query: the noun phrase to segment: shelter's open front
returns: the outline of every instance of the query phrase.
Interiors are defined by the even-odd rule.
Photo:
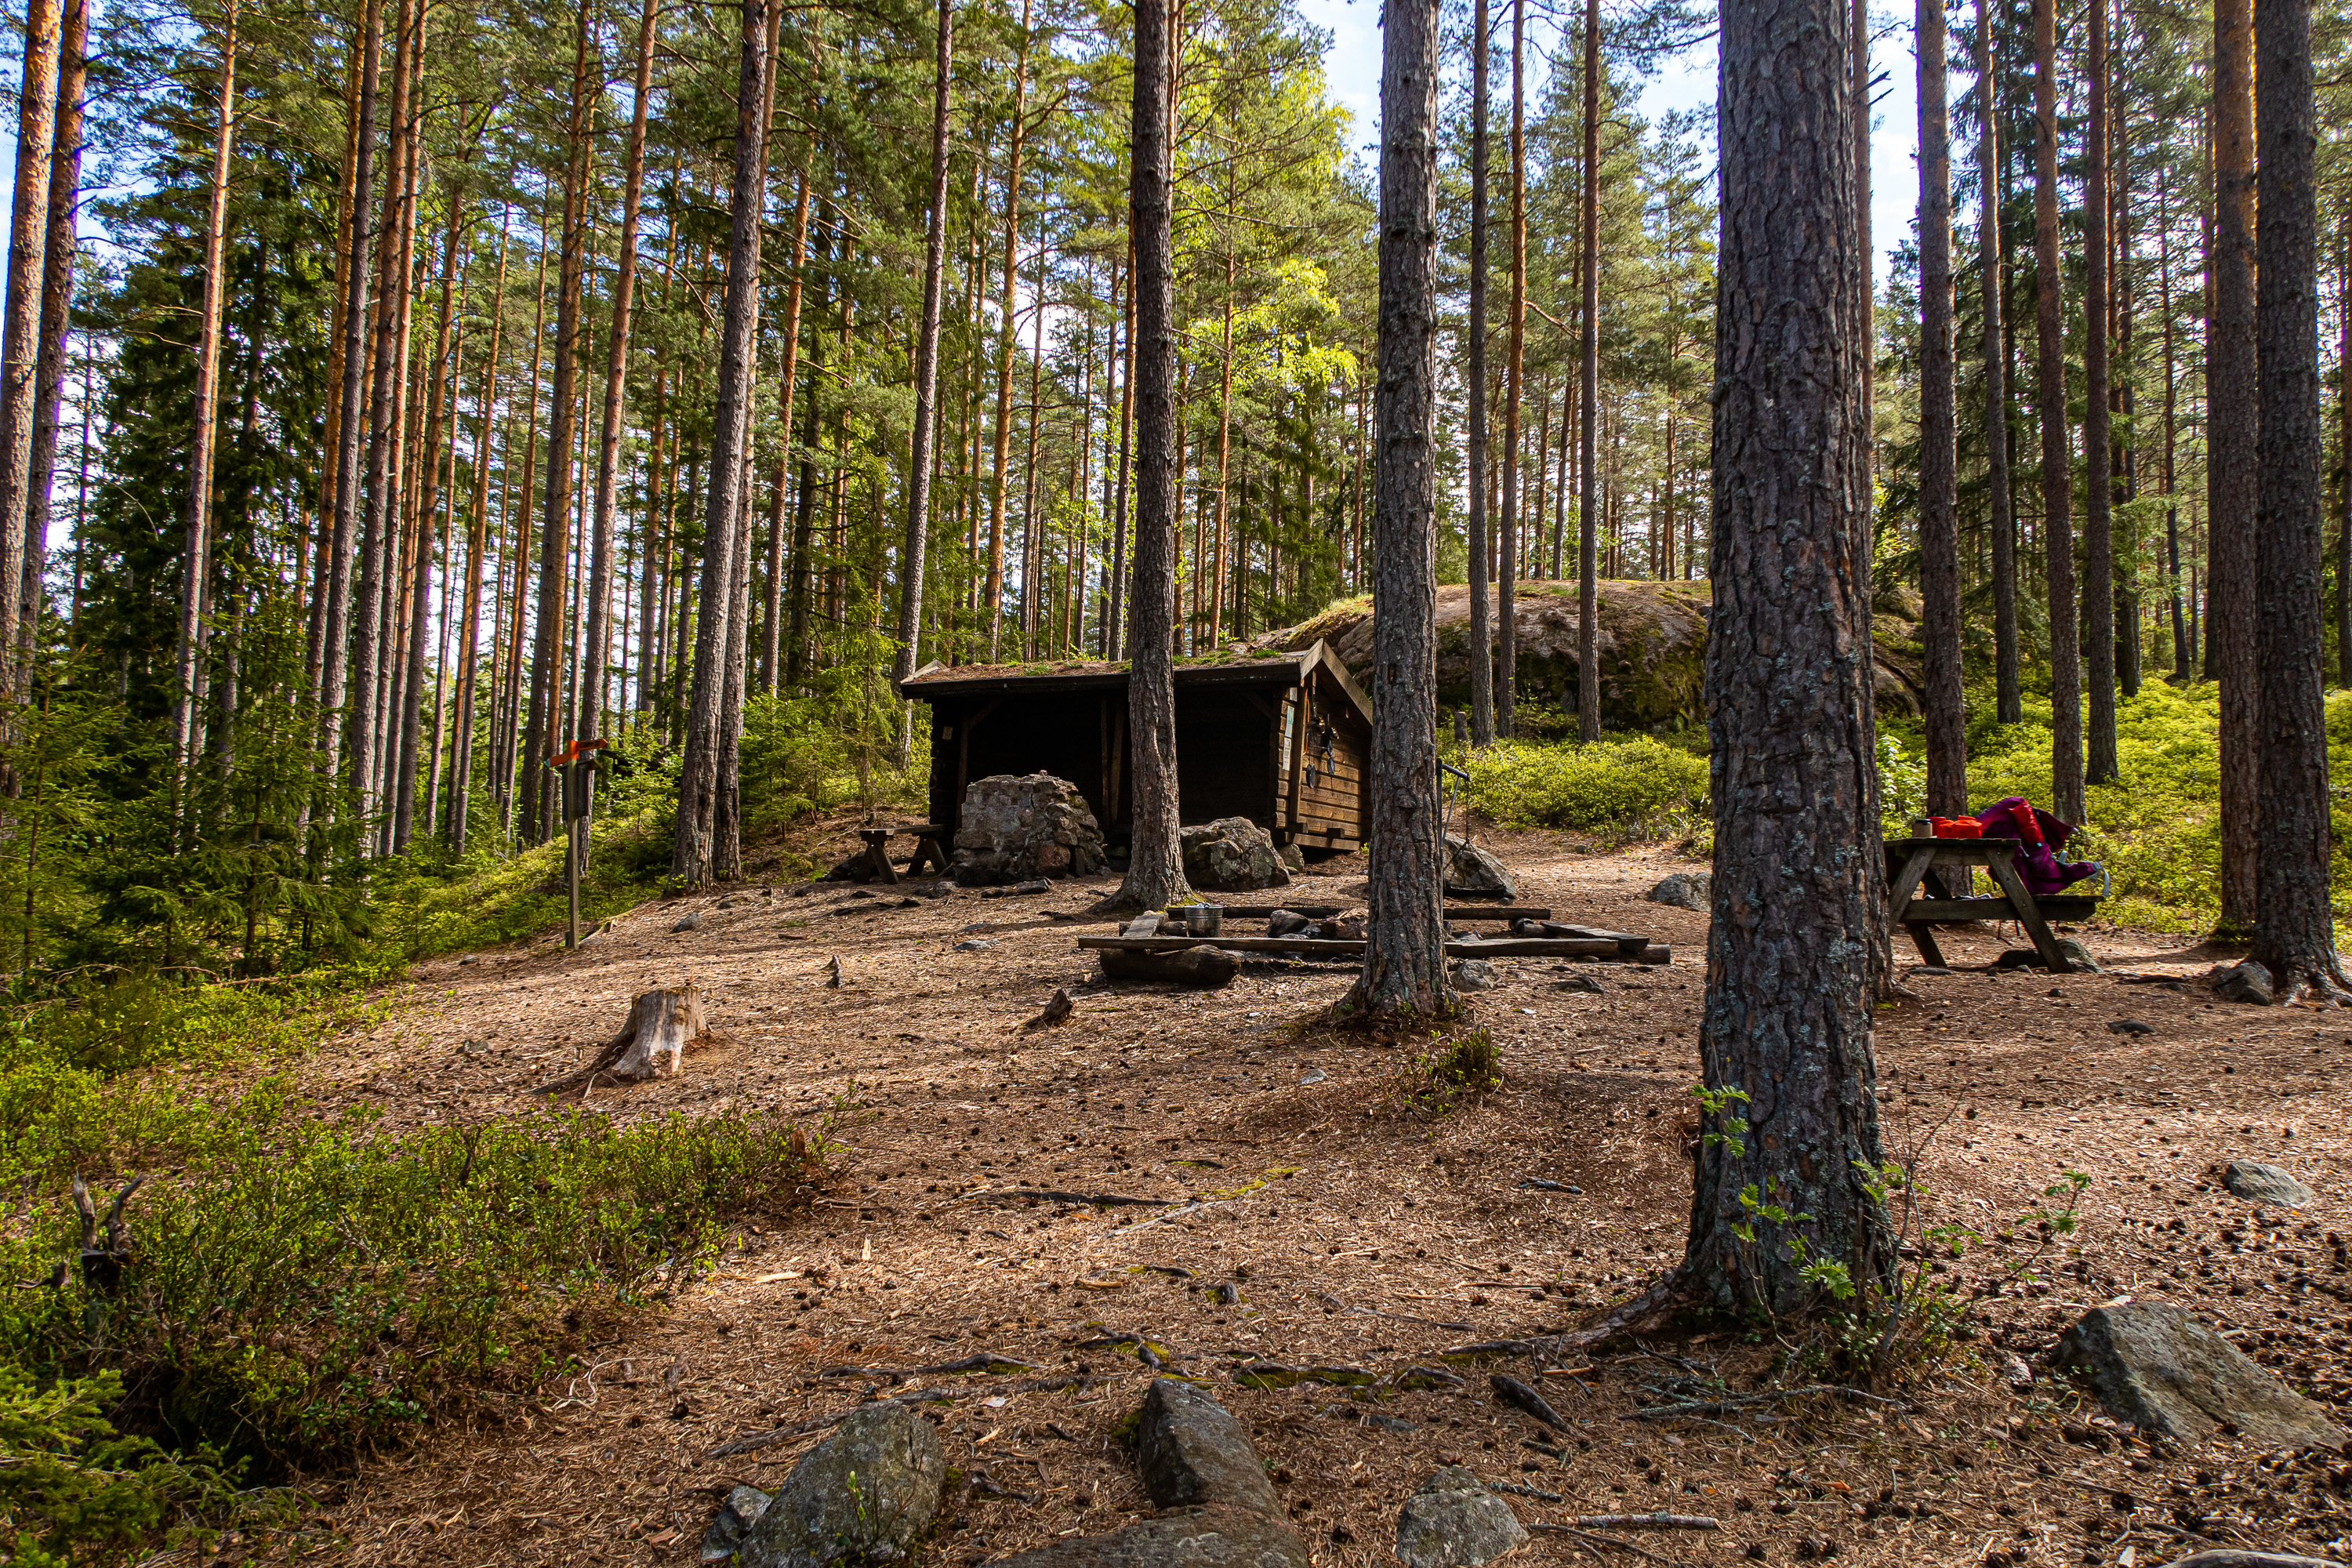
[[[1335,656],[1319,641],[1299,653],[1179,663],[1175,673],[1180,816],[1185,825],[1239,816],[1304,848],[1350,848],[1361,839],[1368,813],[1366,762],[1370,732],[1370,702]],[[1078,786],[1112,844],[1127,840],[1130,812],[1128,667],[1125,663],[1068,662],[1040,666],[925,667],[902,684],[902,694],[933,709],[929,819],[953,834],[969,783],[993,774],[1048,772]]]

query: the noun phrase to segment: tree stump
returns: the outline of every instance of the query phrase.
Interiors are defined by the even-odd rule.
[[[1117,980],[1156,981],[1199,988],[1222,988],[1237,975],[1241,961],[1233,952],[1205,944],[1173,952],[1101,951],[1097,955],[1105,977]]]
[[[593,1089],[599,1082],[625,1083],[677,1076],[685,1050],[706,1032],[698,988],[690,981],[681,986],[648,992],[636,996],[624,1026],[602,1047],[589,1065],[540,1087],[533,1093],[547,1095]]]

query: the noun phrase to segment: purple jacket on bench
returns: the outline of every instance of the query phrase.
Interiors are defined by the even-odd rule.
[[[2016,837],[2021,842],[2013,862],[2027,890],[2037,898],[2061,893],[2073,883],[2099,873],[2097,862],[2062,862],[2053,852],[2063,847],[2074,830],[2071,825],[2014,795],[1995,803],[1976,817],[1988,837]]]

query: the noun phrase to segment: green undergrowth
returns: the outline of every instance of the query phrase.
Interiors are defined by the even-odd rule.
[[[2119,779],[2087,789],[2088,822],[2064,853],[2106,865],[2113,887],[2101,919],[2137,929],[2183,932],[2212,929],[2219,917],[2220,825],[2217,697],[2211,683],[2181,689],[2158,682],[2117,703]],[[1596,743],[1512,741],[1454,759],[1471,774],[1462,801],[1503,826],[1574,829],[1612,843],[1675,837],[1701,856],[1712,847],[1705,731],[1682,736],[1611,736]],[[1994,726],[1990,688],[1970,690],[1969,799],[1976,810],[2013,794],[2047,807],[2052,800],[2051,709],[2046,692],[2027,695],[2021,724]],[[2340,925],[2352,910],[2352,690],[2327,697],[2333,827],[2333,877]],[[1893,835],[1924,809],[1926,770],[1916,721],[1883,720],[1878,768],[1883,827]]]
[[[805,1204],[835,1152],[834,1118],[804,1127],[761,1111],[615,1125],[595,1110],[540,1109],[480,1125],[387,1131],[371,1110],[330,1110],[299,1095],[288,1068],[329,1032],[372,1022],[371,1005],[298,987],[194,986],[134,979],[9,1021],[0,1070],[0,1559],[25,1563],[128,1561],[161,1544],[264,1523],[289,1506],[277,1483],[363,1450],[395,1445],[438,1416],[516,1398],[577,1367],[595,1324],[655,1302],[711,1262],[733,1225]],[[83,1255],[75,1178],[86,1180],[101,1217],[126,1186],[120,1247],[101,1234],[97,1259]]]
[[[1462,793],[1466,803],[1495,822],[1513,828],[1556,827],[1591,833],[1616,842],[1686,836],[1704,824],[1708,789],[1708,761],[1703,752],[1654,737],[1635,735],[1587,742],[1505,742],[1454,760],[1471,775]]]

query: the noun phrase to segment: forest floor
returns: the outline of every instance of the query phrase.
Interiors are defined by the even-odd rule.
[[[423,964],[386,1023],[330,1043],[304,1069],[316,1094],[375,1107],[387,1129],[520,1113],[529,1089],[586,1058],[642,990],[694,978],[705,990],[713,1034],[675,1079],[595,1093],[591,1107],[625,1120],[735,1106],[834,1118],[838,1180],[819,1206],[765,1222],[663,1310],[583,1328],[576,1351],[590,1371],[357,1468],[288,1548],[290,1559],[368,1563],[686,1564],[730,1483],[773,1488],[820,1433],[714,1458],[731,1441],[929,1384],[950,1465],[969,1479],[947,1500],[927,1561],[961,1567],[1149,1511],[1117,1431],[1152,1376],[1126,1334],[1205,1380],[1249,1427],[1321,1564],[1390,1564],[1398,1506],[1442,1462],[1508,1484],[1525,1521],[1658,1510],[1716,1516],[1721,1531],[1630,1537],[1653,1561],[1782,1562],[1831,1553],[1848,1564],[2162,1563],[2206,1542],[2352,1556],[2352,1510],[2312,1472],[2228,1441],[2175,1456],[2125,1438],[2074,1385],[2036,1364],[2029,1390],[2008,1380],[2089,1307],[2132,1296],[2188,1303],[2294,1384],[2352,1414],[2352,1280],[2329,1247],[2352,1224],[2347,1015],[2217,1004],[2204,988],[2025,972],[1906,977],[1915,997],[1883,1014],[1877,1046],[1890,1153],[1916,1161],[1931,1218],[1991,1229],[2032,1215],[2063,1170],[2085,1172],[2081,1232],[1974,1309],[1975,1335],[1916,1366],[1893,1403],[1818,1397],[1755,1405],[1712,1422],[1634,1420],[1634,1412],[1699,1387],[1808,1382],[1821,1331],[1718,1332],[1623,1345],[1544,1376],[1526,1356],[1455,1365],[1465,1385],[1364,1397],[1346,1386],[1238,1387],[1229,1373],[1245,1357],[1389,1374],[1466,1342],[1520,1338],[1585,1323],[1675,1263],[1685,1226],[1706,917],[1642,900],[1660,875],[1693,865],[1662,849],[1595,850],[1560,834],[1480,834],[1554,918],[1651,933],[1676,950],[1666,969],[1502,959],[1503,986],[1474,1000],[1501,1055],[1502,1086],[1448,1104],[1401,1058],[1314,1026],[1351,977],[1347,967],[1262,963],[1215,993],[1103,985],[1074,945],[1087,885],[1021,898],[768,887],[641,906],[575,952],[541,944]],[[2220,955],[2181,939],[2090,928],[2077,932],[2112,970],[2194,978]],[[2242,1155],[2289,1166],[2321,1195],[2308,1213],[2256,1208],[2221,1188],[2220,1167]],[[1942,1275],[1977,1291],[2010,1278],[2033,1233],[2030,1220]],[[1573,1431],[1564,1438],[1490,1397],[1488,1370],[1537,1381]],[[1362,861],[1350,858],[1268,900],[1361,906]],[[1021,1184],[1177,1204],[1109,1209],[970,1196]],[[882,1375],[985,1353],[1033,1364],[1026,1372]],[[1946,935],[1954,965],[1987,964],[2015,931]],[[1058,1028],[1023,1028],[1059,985],[1077,1006]],[[1538,1534],[1523,1557],[1594,1559],[1571,1537]]]

